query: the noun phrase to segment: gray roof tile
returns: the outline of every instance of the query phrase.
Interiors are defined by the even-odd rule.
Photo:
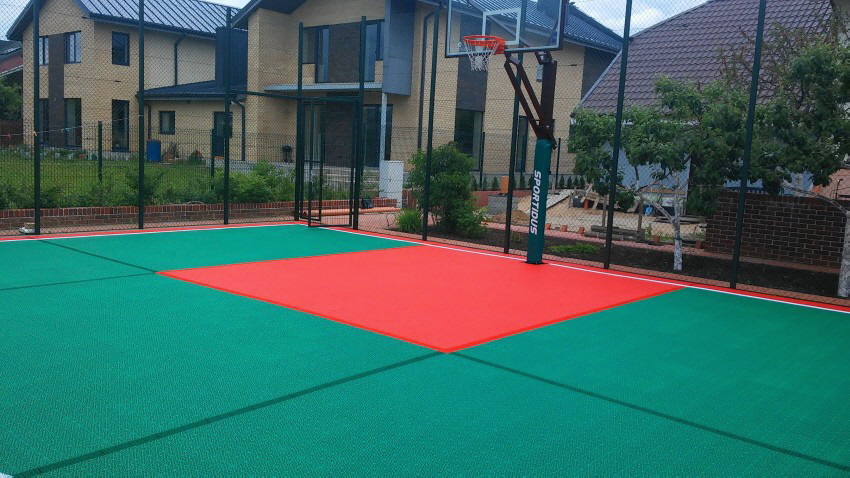
[[[705,3],[653,26],[631,37],[629,49],[629,59],[626,80],[626,105],[650,105],[656,101],[654,81],[663,74],[678,79],[702,83],[710,82],[718,77],[720,67],[719,52],[725,48],[747,46],[745,34],[753,36],[756,29],[758,10],[758,2],[754,0],[710,0]],[[832,12],[829,0],[771,0],[768,4],[766,23],[768,33],[771,25],[779,24],[793,28],[817,29]],[[616,107],[620,69],[620,55],[582,101],[581,106],[591,108],[601,112],[613,112]]]

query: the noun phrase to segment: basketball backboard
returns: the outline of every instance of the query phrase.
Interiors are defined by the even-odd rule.
[[[448,25],[446,31],[446,57],[457,57],[466,55],[466,48],[462,37],[469,35],[495,35],[505,39],[505,52],[556,50],[561,48],[564,24],[566,17],[566,0],[448,0]]]

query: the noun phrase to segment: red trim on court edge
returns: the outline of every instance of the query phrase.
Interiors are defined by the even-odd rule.
[[[0,237],[0,242],[7,241],[35,240],[46,239],[107,236],[114,235],[137,234],[163,232],[171,232],[188,231],[210,229],[224,229],[246,227],[259,227],[281,225],[300,225],[305,223],[298,221],[282,221],[278,222],[248,223],[207,225],[189,226],[180,226],[159,228],[106,230],[75,233],[64,233],[33,235],[8,236]]]
[[[161,272],[165,276],[290,308],[442,351],[449,352],[673,291],[679,287],[559,268],[534,266],[518,261],[506,261],[490,256],[432,247],[409,247],[359,252],[355,254],[339,254]]]

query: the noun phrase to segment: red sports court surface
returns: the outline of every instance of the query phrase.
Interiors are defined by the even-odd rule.
[[[377,250],[161,272],[166,276],[291,308],[445,352],[450,352],[535,328],[677,290],[678,286],[548,266],[536,266],[503,257],[437,247],[413,246],[394,249]],[[491,299],[496,292],[504,293],[496,300]]]

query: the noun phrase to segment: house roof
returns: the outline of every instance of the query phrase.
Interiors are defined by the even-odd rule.
[[[211,99],[223,98],[225,94],[224,86],[214,80],[209,81],[190,83],[173,86],[154,88],[145,90],[145,96],[146,100],[168,99],[184,99],[188,98],[197,99],[202,99],[206,98]],[[233,85],[232,90],[245,90],[246,85]]]
[[[621,37],[573,5],[571,5],[567,22],[564,29],[564,39],[570,42],[603,50],[613,52],[619,51],[622,41]],[[243,26],[247,19],[255,10],[262,8],[287,14],[291,14],[307,0],[251,0],[234,18],[234,25]],[[501,9],[514,7],[518,6],[518,0],[480,0],[491,9]],[[528,21],[534,24],[545,25],[552,22],[544,14],[534,9],[528,9]],[[456,4],[461,5],[465,4],[465,0],[453,0]],[[436,0],[418,0],[428,3],[436,4]]]
[[[151,28],[205,37],[214,37],[216,28],[225,26],[227,6],[200,0],[145,0],[145,25]],[[113,23],[138,25],[138,0],[75,0],[77,4],[90,19]],[[32,15],[32,2],[29,2],[7,32],[7,38],[20,41],[24,31],[31,21]]]
[[[706,83],[718,78],[720,73],[719,52],[724,49],[749,45],[744,33],[755,32],[758,14],[758,2],[751,0],[710,0],[703,4],[652,26],[631,37],[626,78],[625,105],[648,105],[656,103],[655,82],[659,76],[666,75],[673,78],[695,82]],[[770,0],[766,16],[766,30],[769,34],[771,25],[780,24],[790,28],[819,29],[823,20],[831,14],[830,0]],[[613,112],[616,107],[620,69],[619,53],[607,70],[583,99],[580,106],[603,112]]]

